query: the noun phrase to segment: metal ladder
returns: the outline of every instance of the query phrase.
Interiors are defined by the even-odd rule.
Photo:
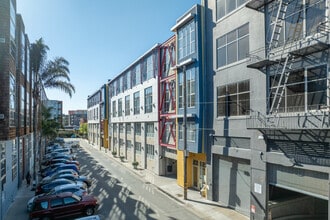
[[[276,86],[272,85],[272,88],[276,88],[270,108],[269,113],[273,113],[277,114],[282,100],[285,92],[285,86],[288,80],[291,70],[290,72],[294,59],[294,55],[290,54],[290,50],[286,51],[288,43],[289,43],[298,39],[303,27],[302,18],[303,20],[302,12],[303,11],[299,10],[298,17],[296,22],[292,22],[294,27],[289,27],[289,33],[293,31],[293,34],[291,38],[285,39],[285,43],[284,43],[276,71],[275,76],[279,75],[279,79]],[[276,18],[276,25],[279,26],[274,28],[271,39],[272,39],[269,46],[269,53],[273,47],[278,46],[279,37],[281,33],[278,31],[281,31],[285,19],[285,15],[288,7],[289,2],[284,3],[284,2],[280,0],[279,3],[279,8],[277,14],[280,18]],[[296,1],[295,9],[297,9],[298,1]],[[277,82],[275,78],[273,83]],[[275,40],[275,43],[271,42]],[[269,95],[272,95],[271,91]]]
[[[274,48],[278,46],[280,37],[285,19],[286,12],[288,7],[288,3],[284,2],[281,0],[279,0],[278,11],[277,9],[276,17],[274,23],[274,25],[271,36],[268,50],[269,52]]]

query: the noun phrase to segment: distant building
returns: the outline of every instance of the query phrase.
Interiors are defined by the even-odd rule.
[[[72,126],[78,126],[79,128],[81,120],[83,120],[85,123],[87,120],[87,110],[70,110],[69,113],[69,125]]]
[[[69,115],[63,114],[62,115],[62,125],[63,127],[71,125],[70,124]]]
[[[45,103],[44,104],[47,108],[51,108],[50,111],[51,115],[51,119],[55,119],[58,123],[62,124],[62,119],[63,107],[63,103],[62,101],[54,100],[47,100],[43,102]]]

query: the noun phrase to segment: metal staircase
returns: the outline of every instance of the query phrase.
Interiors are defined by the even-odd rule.
[[[274,76],[273,84],[277,82],[277,85],[274,84],[270,87],[275,89],[275,93],[270,92],[269,102],[271,102],[269,110],[269,114],[278,114],[279,110],[282,100],[285,94],[285,86],[292,70],[292,66],[295,56],[290,53],[290,47],[287,46],[294,41],[300,38],[301,33],[303,24],[302,19],[303,19],[302,12],[301,8],[298,8],[299,4],[297,0],[293,10],[298,10],[298,14],[297,20],[293,20],[288,30],[288,36],[292,36],[284,39],[283,46],[279,47],[280,42],[279,41],[285,20],[286,13],[288,8],[289,2],[285,2],[282,0],[278,0],[278,9],[273,28],[272,33],[269,44],[268,51],[268,56],[272,55],[272,50],[275,48],[279,48],[280,52],[280,56]],[[278,78],[278,80],[275,79]]]

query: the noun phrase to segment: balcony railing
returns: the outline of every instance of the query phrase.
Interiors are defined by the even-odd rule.
[[[299,112],[281,113],[274,115],[266,115],[256,111],[251,112],[250,117],[247,118],[247,128],[250,129],[330,129],[330,108],[326,108],[328,109],[315,110],[307,112]]]

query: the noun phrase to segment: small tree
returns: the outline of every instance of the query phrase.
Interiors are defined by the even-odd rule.
[[[80,124],[79,133],[80,135],[85,138],[87,137],[88,129],[87,123],[82,123]]]

